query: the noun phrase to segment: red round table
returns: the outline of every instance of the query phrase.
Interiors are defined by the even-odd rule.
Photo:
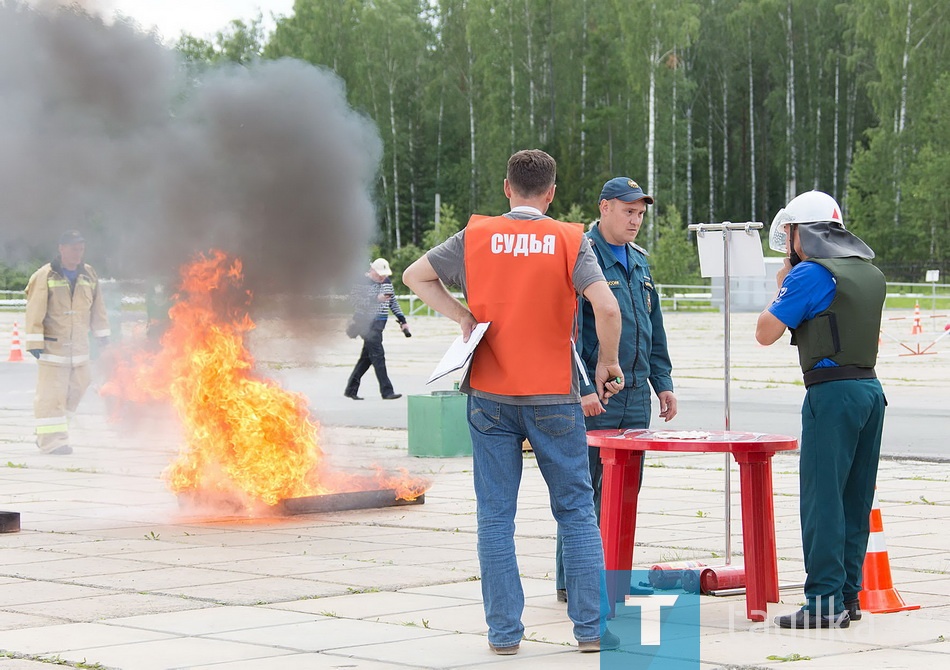
[[[775,452],[797,449],[797,439],[788,436],[734,431],[710,431],[620,430],[588,430],[588,445],[599,448],[603,467],[601,510],[601,529],[605,558],[605,566],[608,571],[630,571],[632,567],[641,464],[646,451],[713,453],[731,453],[739,465],[741,494],[742,526],[746,583],[747,617],[753,621],[765,621],[767,602],[778,602],[778,578],[772,494],[771,459]],[[690,438],[681,438],[676,435],[694,435]]]

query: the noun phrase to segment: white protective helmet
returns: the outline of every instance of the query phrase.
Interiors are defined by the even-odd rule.
[[[775,216],[771,224],[769,236],[769,246],[772,250],[787,254],[788,225],[826,222],[837,224],[843,231],[845,228],[841,214],[841,209],[836,200],[824,192],[814,190],[799,195],[794,198],[782,209]]]

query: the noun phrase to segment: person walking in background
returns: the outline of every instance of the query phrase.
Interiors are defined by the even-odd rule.
[[[621,310],[622,325],[619,360],[626,382],[607,405],[602,404],[592,383],[581,382],[581,402],[587,430],[604,429],[645,429],[650,427],[652,409],[650,391],[651,385],[659,400],[659,416],[668,422],[677,415],[677,400],[673,392],[672,370],[658,294],[647,260],[648,252],[634,243],[648,206],[655,202],[635,181],[626,177],[617,177],[605,182],[599,200],[600,219],[593,224],[586,236]],[[593,307],[582,296],[579,300],[577,350],[588,371],[588,378],[593,379],[598,350],[597,324]],[[595,511],[599,520],[603,470],[598,447],[589,447],[589,465],[595,501]],[[559,532],[556,549],[556,590],[558,601],[566,602],[568,597],[564,572],[562,538]]]
[[[859,597],[880,451],[886,400],[875,371],[879,335],[886,289],[884,276],[870,261],[875,254],[864,242],[845,229],[839,205],[830,195],[814,190],[796,197],[774,217],[770,232],[770,248],[788,254],[777,276],[778,294],[759,316],[754,337],[760,344],[771,345],[788,329],[797,348],[806,391],[803,407],[800,452],[800,509],[806,580],[804,589],[807,603],[796,613],[776,617],[775,623],[782,628],[845,628],[861,617]]]
[[[406,338],[411,336],[406,319],[395,297],[395,291],[390,279],[392,272],[387,259],[377,258],[370,265],[366,281],[355,288],[353,296],[356,309],[347,332],[351,337],[360,336],[363,340],[363,346],[358,360],[349,378],[344,392],[345,396],[354,400],[363,400],[358,394],[362,377],[372,365],[374,369],[382,398],[387,400],[398,399],[403,395],[396,393],[387,372],[384,347],[382,343],[383,333],[391,310]]]
[[[462,381],[461,390],[468,394],[468,419],[473,445],[473,464],[477,511],[477,545],[489,646],[496,654],[517,654],[523,634],[524,595],[515,552],[514,523],[523,462],[522,441],[528,438],[549,491],[551,508],[563,538],[568,610],[580,651],[591,652],[618,647],[619,639],[600,625],[601,580],[604,567],[603,548],[594,513],[585,433],[573,347],[577,294],[584,296],[596,316],[599,346],[593,386],[602,401],[623,388],[623,372],[617,360],[621,313],[579,225],[558,222],[544,215],[555,194],[556,165],[553,158],[541,150],[525,150],[510,157],[503,189],[512,209],[501,217],[472,216],[466,228],[413,263],[404,273],[403,280],[430,307],[459,323],[466,341],[478,322],[491,322]],[[448,293],[446,285],[460,286],[468,301],[468,309]]]
[[[41,452],[59,455],[72,453],[68,435],[68,417],[74,413],[91,381],[90,366],[90,330],[98,339],[100,347],[108,344],[110,332],[107,312],[97,275],[92,267],[84,263],[85,241],[79,230],[69,230],[60,235],[57,258],[38,269],[30,278],[27,289],[25,344],[28,350],[38,361],[38,375],[34,405],[36,424],[36,443]]]

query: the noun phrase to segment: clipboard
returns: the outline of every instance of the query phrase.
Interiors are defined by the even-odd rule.
[[[475,349],[492,322],[483,322],[476,325],[471,334],[468,341],[464,342],[461,335],[456,338],[435,368],[425,384],[429,384],[443,377],[456,371],[461,371],[463,376],[467,371],[472,359]]]

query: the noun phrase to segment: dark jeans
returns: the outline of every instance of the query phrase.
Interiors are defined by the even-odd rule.
[[[373,367],[379,384],[380,393],[383,397],[394,394],[394,390],[386,369],[385,353],[382,343],[383,330],[386,326],[387,320],[374,320],[371,324],[367,333],[363,335],[363,345],[360,356],[349,378],[345,391],[345,395],[356,395],[359,389],[360,383],[363,376],[371,366]]]

